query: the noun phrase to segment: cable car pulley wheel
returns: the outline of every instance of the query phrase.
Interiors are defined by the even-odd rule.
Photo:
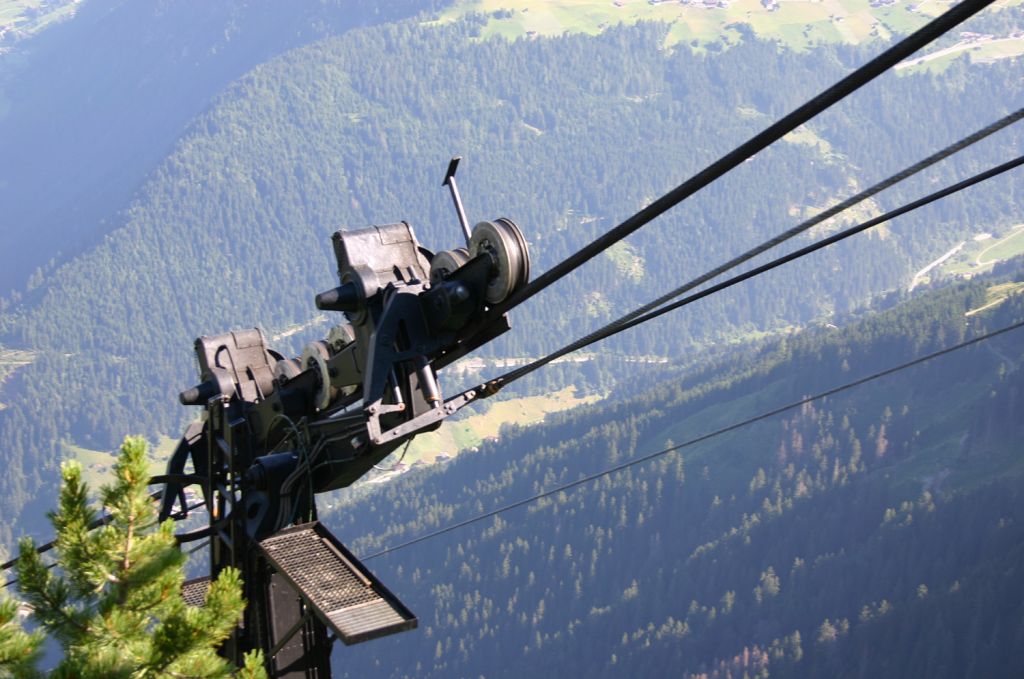
[[[495,272],[487,287],[485,298],[489,304],[497,304],[503,301],[518,287],[528,282],[530,270],[530,260],[526,241],[517,225],[507,218],[500,218],[493,221],[482,221],[475,225],[472,232],[470,244],[470,255],[474,257],[485,252],[491,254],[495,264]]]
[[[468,249],[460,247],[455,249],[438,252],[431,261],[430,272],[430,276],[431,282],[435,284],[441,281],[453,272],[468,262],[471,258],[470,254]]]

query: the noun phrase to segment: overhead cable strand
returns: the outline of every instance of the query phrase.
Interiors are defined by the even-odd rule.
[[[603,339],[661,316],[669,312],[742,282],[871,228],[882,224],[907,213],[1013,169],[1024,165],[1024,155],[1012,160],[879,216],[839,232],[819,241],[724,281],[643,316],[639,317],[599,338]]]
[[[373,559],[437,537],[539,500],[649,461],[673,452],[695,445],[810,403],[835,395],[864,384],[915,366],[1023,327],[1023,320],[994,331],[989,332],[912,360],[770,410],[659,451],[647,454],[615,466],[539,493],[384,549],[361,558],[365,560]]]
[[[499,316],[541,291],[597,255],[708,185],[798,127],[869,82],[909,56],[989,5],[995,0],[963,0],[963,1],[782,118],[638,212],[515,292],[489,312],[490,319]]]
[[[114,515],[106,514],[96,518],[87,526],[87,530],[90,531],[107,525],[115,520]],[[44,544],[39,546],[35,550],[37,554],[43,554],[56,546],[58,540],[54,539]],[[6,571],[15,565],[18,559],[16,557],[0,565],[0,571]],[[150,494],[150,499],[155,500],[160,500],[163,496],[163,489]]]
[[[672,311],[833,244],[986,180],[1020,166],[1024,163],[1024,155],[881,215],[836,233],[831,236],[693,294],[673,303],[642,315],[635,312],[554,352],[492,380],[496,386],[503,386],[524,376],[565,355],[654,319]],[[646,305],[643,309],[648,309],[652,305]]]
[[[186,555],[190,555],[210,545],[210,541],[209,539],[186,551]]]
[[[1024,118],[1023,107],[986,127],[966,137],[807,220],[741,254],[713,269],[557,351],[544,358],[538,365],[530,364],[499,378],[499,385],[518,378],[555,359],[616,333],[617,328],[632,327],[631,321],[735,267],[742,264],[834,216],[912,176],[917,173]]]
[[[19,580],[17,577],[15,577],[3,583],[0,589],[5,589],[17,584],[18,584]],[[57,564],[57,562],[52,562],[44,566],[45,570],[52,570]]]
[[[199,545],[187,551],[185,555],[190,555],[209,545],[209,539]],[[20,581],[16,576],[3,584],[0,589],[5,589],[13,585],[15,585]],[[45,569],[50,570],[54,568],[59,564],[55,561],[45,565]],[[16,558],[12,563],[12,565],[16,564],[17,560]]]
[[[111,524],[115,518],[111,515],[104,515],[91,522],[87,527],[87,532]],[[35,552],[40,555],[54,548],[57,544],[57,540],[55,539],[47,543],[36,547]],[[188,512],[199,508],[205,505],[205,502],[199,502],[183,508],[183,512],[180,513],[180,518],[175,518],[176,521],[186,517]],[[8,570],[16,565],[19,557],[16,557],[1,565],[0,566],[0,572]],[[0,587],[1,590],[19,582],[17,578],[8,581]],[[150,495],[151,499],[160,499],[163,491],[159,491]],[[46,565],[47,570],[56,566],[56,561]],[[196,550],[190,550],[189,554]]]

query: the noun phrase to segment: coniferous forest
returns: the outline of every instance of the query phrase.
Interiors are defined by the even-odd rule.
[[[820,44],[801,51],[741,29],[742,39],[701,46],[670,45],[662,22],[607,26],[597,34],[485,39],[486,13],[435,22],[442,2],[316,2],[132,3],[86,0],[72,19],[0,51],[0,484],[0,557],[24,534],[46,541],[63,458],[115,449],[126,434],[176,438],[193,414],[178,404],[177,392],[195,382],[192,342],[197,336],[259,325],[282,354],[293,355],[339,320],[315,310],[313,295],[338,284],[329,237],[335,230],[408,220],[425,247],[442,251],[462,243],[442,174],[453,154],[465,157],[458,179],[470,221],[509,216],[523,228],[538,275],[892,44],[881,38],[858,45]],[[1024,670],[1015,648],[1024,643],[1024,535],[1021,522],[1022,344],[1019,330],[605,476],[366,562],[420,617],[418,630],[334,652],[339,676],[714,676],[1019,676]],[[969,280],[938,276],[920,286],[914,273],[978,234],[1004,235],[1024,220],[1019,169],[595,346],[586,362],[552,365],[499,398],[544,394],[570,385],[602,399],[527,428],[513,428],[452,460],[323,498],[321,518],[362,557],[853,380],[1024,319],[1024,264],[1012,258]],[[477,353],[487,359],[536,357],[547,353],[1020,107],[1020,58],[976,64],[963,57],[942,70],[888,73],[510,314],[513,330]],[[1017,124],[782,247],[790,251],[1013,157],[1023,145]],[[961,28],[979,31],[1024,28],[1020,6],[982,15]],[[447,394],[487,373],[441,374]]]
[[[570,672],[598,676],[1016,676],[1024,669],[1016,651],[1022,638],[1024,539],[1022,531],[1022,341],[1008,334],[591,481],[370,560],[371,567],[421,615],[421,630],[381,641],[378,647],[335,649],[335,665],[351,676],[562,676]],[[963,314],[986,304],[985,290],[999,278],[942,289],[834,329],[824,328],[713,357],[705,370],[669,375],[652,389],[646,376],[620,397],[538,427],[505,431],[501,440],[441,467],[415,470],[336,509],[324,519],[361,554],[372,555],[403,542],[639,458],[1024,318],[1024,300],[1017,296],[989,314]],[[1002,275],[1019,282],[1024,271],[1019,262]]]
[[[805,55],[753,40],[710,56],[659,49],[664,29],[654,23],[550,40],[473,42],[478,25],[469,20],[439,27],[406,22],[352,31],[285,54],[255,68],[223,91],[208,111],[196,117],[163,162],[149,172],[114,228],[7,308],[0,337],[3,346],[31,352],[32,362],[5,380],[0,440],[13,472],[1,479],[6,516],[21,509],[41,484],[53,484],[65,444],[110,451],[127,431],[175,436],[187,419],[173,395],[192,379],[191,342],[201,335],[259,324],[273,337],[316,316],[312,295],[334,285],[328,235],[337,228],[408,219],[426,246],[441,250],[458,242],[458,226],[438,178],[453,152],[468,157],[460,185],[473,219],[510,215],[524,227],[539,272],[869,57],[871,48],[826,47]],[[602,257],[512,319],[518,329],[488,350],[506,356],[538,355],[570,339],[574,329],[603,322],[812,212],[989,123],[1009,108],[1017,77],[1013,63],[1002,62],[936,78],[928,75],[887,77],[811,126],[832,148],[782,142],[631,240],[615,256]],[[966,222],[988,229],[1012,224],[1017,185],[1004,180],[965,192],[954,208],[929,207],[885,229],[765,277],[756,287],[716,297],[685,314],[606,344],[606,350],[629,355],[681,356],[701,344],[795,324],[857,307],[882,291],[905,285],[911,272],[955,244]],[[995,160],[1018,133],[1012,129],[886,196],[893,206]],[[303,338],[321,336],[324,325],[284,341],[282,349],[298,351]],[[902,121],[914,120],[914,141],[908,141]],[[973,96],[961,96],[968,79]]]

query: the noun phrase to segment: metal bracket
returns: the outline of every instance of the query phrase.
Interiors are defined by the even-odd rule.
[[[479,389],[471,389],[448,400],[443,404],[387,431],[381,431],[378,417],[371,416],[367,422],[369,434],[374,445],[380,445],[413,435],[445,419],[478,398],[488,395]]]

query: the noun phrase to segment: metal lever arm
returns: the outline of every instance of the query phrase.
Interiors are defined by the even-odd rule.
[[[461,160],[461,156],[456,156],[450,161],[443,184],[449,187],[454,202],[460,225],[464,234],[467,247],[470,247],[471,238],[471,234],[469,226],[455,178],[455,174],[459,163]]]
[[[380,445],[413,436],[439,423],[459,410],[476,400],[490,395],[484,386],[480,386],[466,391],[449,399],[436,407],[386,431],[381,431],[378,418],[372,416],[368,419],[367,426],[371,441],[375,445]]]

